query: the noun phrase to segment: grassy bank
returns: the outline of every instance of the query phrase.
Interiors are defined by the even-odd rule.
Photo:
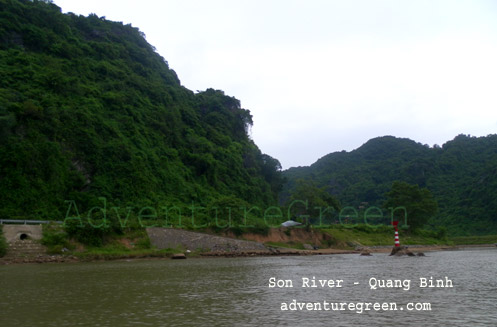
[[[176,253],[184,253],[184,249],[179,248],[159,250],[151,246],[149,238],[144,228],[132,228],[106,234],[100,235],[95,232],[92,234],[79,232],[82,234],[68,232],[60,225],[44,225],[43,232],[42,244],[46,246],[48,254],[58,254],[71,255],[83,261],[102,260],[110,260],[130,258],[139,258],[170,257]],[[189,256],[194,256],[198,253],[192,252]]]
[[[471,245],[492,244],[497,244],[497,235],[486,235],[482,236],[467,236],[455,237],[451,237],[450,240],[454,245]]]
[[[132,228],[108,233],[103,235],[81,231],[76,232],[66,231],[59,225],[48,225],[44,227],[42,243],[46,246],[49,254],[62,254],[71,255],[83,261],[98,260],[107,260],[133,258],[171,257],[174,253],[184,253],[185,249],[179,248],[159,250],[150,245],[150,240],[144,228]],[[394,240],[394,229],[390,226],[376,226],[358,225],[353,227],[338,225],[331,225],[319,228],[302,226],[291,228],[301,230],[318,231],[324,234],[322,244],[317,244],[320,248],[353,249],[362,246],[372,247],[377,246],[393,246]],[[459,237],[447,238],[445,230],[441,229],[437,231],[418,231],[414,233],[404,230],[399,231],[400,242],[404,245],[457,245],[490,244],[497,243],[497,235],[487,236]],[[266,246],[304,250],[303,240],[290,237],[286,242],[275,241],[264,242]],[[231,233],[243,239],[244,229],[235,233]],[[192,251],[188,256],[199,256],[201,251]],[[289,228],[285,233],[289,236],[294,234]],[[220,232],[202,231],[216,235]],[[247,230],[246,233],[253,233],[253,230]],[[306,244],[315,245],[310,242],[305,241]]]
[[[355,227],[351,227],[339,225],[332,225],[325,228],[321,229],[324,233],[331,235],[333,239],[331,246],[341,248],[353,248],[360,245],[367,246],[393,246],[394,242],[394,231],[392,227],[388,226],[380,226],[372,227],[364,225],[359,225]],[[401,244],[408,245],[450,245],[452,243],[446,236],[444,231],[420,231],[413,233],[403,230],[399,230],[399,237]]]

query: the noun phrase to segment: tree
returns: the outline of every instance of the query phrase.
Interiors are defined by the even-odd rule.
[[[395,210],[395,208],[406,208],[405,213],[407,216],[407,221],[411,230],[415,230],[424,226],[430,218],[436,214],[438,210],[438,205],[431,192],[426,188],[420,188],[419,185],[412,185],[405,182],[395,181],[392,185],[391,190],[385,194],[387,199],[383,206],[388,209],[393,210],[394,215],[404,214],[403,210]],[[394,217],[399,221],[399,217]]]
[[[280,162],[276,159],[266,154],[261,154],[260,157],[262,162],[261,167],[261,173],[265,180],[269,183],[271,187],[271,191],[275,194],[276,199],[283,186],[286,181],[281,172],[282,168]]]
[[[293,216],[300,217],[305,217],[314,220],[318,219],[321,224],[324,213],[331,214],[334,213],[328,209],[340,210],[340,202],[326,190],[325,187],[318,187],[313,181],[307,180],[299,179],[293,193],[291,195],[288,209]],[[306,224],[311,222],[307,219]]]
[[[8,113],[5,109],[0,106],[0,140],[2,141],[6,141],[6,139],[11,133],[12,128],[14,127],[16,123],[16,119],[14,114],[10,113]]]

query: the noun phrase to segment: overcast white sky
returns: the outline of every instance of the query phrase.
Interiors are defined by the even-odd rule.
[[[355,149],[371,138],[386,135],[410,138],[425,145],[442,144],[461,133],[482,136],[497,133],[497,0],[479,1],[394,0],[388,1],[356,0],[327,1],[311,0],[294,1],[290,0],[156,0],[53,0],[63,11],[86,15],[91,13],[138,27],[178,75],[183,85],[191,90],[220,89],[240,100],[243,108],[251,110],[254,121],[252,137],[262,151],[280,160],[284,169],[294,166],[309,165],[330,152]]]

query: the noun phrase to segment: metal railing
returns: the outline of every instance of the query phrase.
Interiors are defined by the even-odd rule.
[[[33,220],[25,220],[5,219],[0,219],[0,224],[25,224],[23,225],[32,224],[45,224],[54,223],[61,224],[64,222],[60,221],[53,221]]]

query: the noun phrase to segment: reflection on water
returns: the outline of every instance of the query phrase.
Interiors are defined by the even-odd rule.
[[[92,263],[28,265],[0,266],[0,326],[194,326],[198,325],[217,326],[321,326],[422,326],[497,326],[497,278],[497,249],[479,249],[465,251],[433,252],[424,257],[389,257],[384,254],[376,254],[371,257],[354,255],[242,258],[227,259],[151,260]],[[431,311],[348,311],[281,311],[281,304],[294,301],[301,302],[394,302],[404,309],[408,303],[431,303]],[[302,277],[313,278],[343,280],[343,288],[318,287],[314,288],[302,287]],[[371,278],[382,280],[410,280],[410,288],[378,288],[374,291],[368,286]],[[419,288],[419,277],[448,278],[453,281],[453,288]],[[268,288],[270,277],[293,281],[293,288]]]

